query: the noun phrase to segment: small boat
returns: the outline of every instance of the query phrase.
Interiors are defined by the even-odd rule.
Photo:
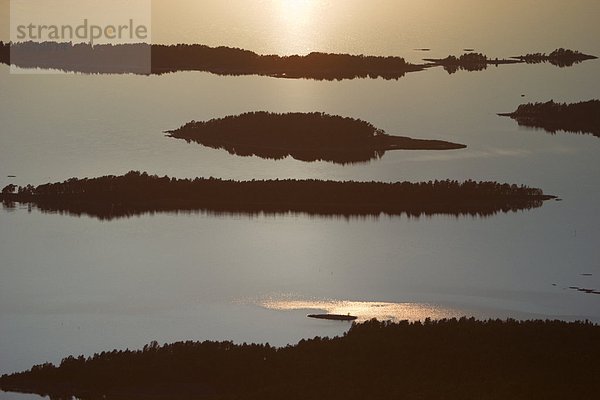
[[[310,318],[321,319],[331,320],[342,321],[353,321],[357,319],[359,317],[349,315],[325,314],[310,314],[306,316]]]

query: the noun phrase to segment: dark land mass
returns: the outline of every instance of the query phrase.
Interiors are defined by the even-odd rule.
[[[485,54],[469,52],[457,57],[452,55],[442,59],[425,59],[425,61],[430,62],[430,66],[442,66],[447,72],[451,74],[460,70],[471,71],[478,71],[485,70],[489,65],[497,66],[501,65],[525,63],[532,64],[547,62],[560,67],[569,67],[586,60],[596,59],[597,57],[572,50],[559,48],[548,55],[544,53],[529,54],[524,56],[517,56],[506,59],[489,58]]]
[[[517,56],[512,58],[531,64],[544,63],[547,62],[559,67],[569,67],[587,60],[597,59],[597,57],[568,49],[560,48],[548,54],[544,53],[533,53],[522,56]]]
[[[463,149],[465,145],[436,140],[423,140],[389,135],[365,121],[320,113],[294,113],[280,114],[265,112],[253,112],[202,122],[192,121],[177,129],[165,132],[171,137],[201,144],[208,147],[227,150],[231,154],[246,156],[256,155],[262,158],[281,159],[290,156],[301,161],[326,161],[343,164],[365,162],[382,157],[386,150],[440,150]]]
[[[572,286],[568,288],[572,290],[574,290],[587,294],[591,294],[600,295],[600,290],[587,288],[583,288],[575,286]]]
[[[560,103],[556,103],[552,100],[545,103],[531,103],[520,105],[515,112],[499,114],[501,116],[507,116],[517,121],[520,126],[537,128],[541,128],[551,133],[562,131],[574,133],[589,134],[600,137],[600,100],[593,100],[570,104]]]
[[[26,203],[46,212],[56,212],[74,215],[86,215],[106,220],[156,212],[194,212],[255,214],[260,213],[303,213],[327,216],[378,216],[382,214],[418,216],[438,214],[488,216],[498,213],[530,209],[542,206],[543,202],[555,197],[546,195],[539,189],[493,182],[473,182],[440,181],[416,183],[344,182],[313,180],[232,181],[210,178],[182,179],[152,176],[145,173],[131,172],[123,176],[106,176],[98,178],[72,179],[63,182],[21,187],[7,185],[0,196],[6,208],[18,203]]]
[[[311,314],[307,315],[308,318],[328,320],[339,321],[352,321],[357,320],[358,317],[349,315],[327,314]]]
[[[461,399],[496,400],[566,399],[593,400],[600,394],[600,326],[585,322],[491,320],[484,322],[463,318],[437,321],[389,323],[373,321],[353,325],[343,337],[302,340],[296,345],[280,348],[256,344],[237,345],[231,342],[180,342],[161,346],[155,341],[140,350],[108,351],[89,357],[66,357],[57,367],[50,363],[34,366],[30,371],[0,377],[0,390],[47,395],[53,400],[70,399],[72,395],[84,400],[217,399],[361,399],[393,399],[416,400]]]
[[[119,45],[96,45],[47,42],[42,43],[26,42],[9,44],[0,42],[0,62],[24,68],[41,68],[56,69],[69,72],[126,74],[161,74],[180,71],[205,71],[220,75],[261,75],[284,78],[303,78],[319,80],[336,80],[360,78],[374,78],[397,79],[410,72],[423,70],[423,66],[407,63],[403,58],[341,54],[311,53],[305,56],[294,56],[260,55],[251,51],[236,48],[181,44],[177,45],[123,44]]]
[[[313,52],[303,56],[260,55],[248,50],[226,47],[212,47],[196,44],[158,45],[142,44],[97,45],[50,42],[27,42],[9,43],[0,41],[0,63],[29,69],[38,68],[90,74],[162,74],[181,71],[203,71],[221,75],[259,75],[282,78],[300,78],[320,80],[337,80],[363,78],[399,79],[409,72],[414,72],[441,65],[451,74],[459,70],[476,71],[486,69],[488,65],[548,62],[563,67],[597,57],[570,50],[558,49],[548,55],[539,53],[505,59],[489,59],[481,53],[466,53],[459,57],[449,56],[444,59],[426,59],[430,64],[412,64],[397,56],[372,56]],[[430,49],[416,49],[424,52]]]
[[[493,65],[497,66],[507,64],[517,64],[522,63],[522,61],[513,59],[489,59],[486,55],[479,53],[466,53],[458,57],[452,55],[442,59],[423,59],[426,61],[431,63],[430,66],[442,66],[450,75],[460,70],[469,71],[481,71],[487,69],[488,65]]]

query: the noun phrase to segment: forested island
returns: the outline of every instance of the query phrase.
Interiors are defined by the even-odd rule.
[[[529,103],[520,105],[517,110],[511,113],[502,113],[497,115],[511,117],[521,126],[541,128],[551,133],[562,131],[574,133],[591,134],[600,138],[600,100],[593,100],[570,104],[562,103],[557,103],[552,100],[544,103]]]
[[[463,149],[466,145],[437,140],[426,140],[387,135],[383,130],[378,129],[368,122],[357,119],[318,113],[291,113],[281,114],[265,112],[252,112],[206,121],[192,121],[177,129],[165,132],[171,137],[201,144],[208,147],[227,150],[231,154],[246,156],[255,155],[262,158],[281,159],[290,156],[301,161],[327,161],[342,164],[364,162],[382,157],[387,150],[440,150]]]
[[[535,53],[522,56],[515,56],[507,59],[491,58],[481,53],[468,52],[458,57],[451,55],[443,59],[424,59],[424,61],[430,62],[432,66],[442,66],[447,72],[451,74],[460,70],[471,71],[478,71],[485,70],[490,65],[498,66],[500,65],[526,63],[533,64],[547,62],[560,67],[569,67],[587,60],[596,59],[597,57],[579,52],[574,50],[559,48],[549,54],[543,53]]]
[[[487,69],[488,65],[517,64],[522,62],[522,61],[511,59],[489,59],[486,55],[479,53],[466,53],[458,57],[451,55],[443,59],[423,59],[426,61],[432,63],[431,66],[442,66],[450,75],[460,70],[471,71],[479,71]]]
[[[459,57],[449,56],[443,59],[425,59],[429,64],[413,64],[398,56],[374,56],[313,52],[307,55],[280,56],[276,55],[263,55],[247,50],[222,46],[214,47],[197,44],[180,44],[174,45],[144,44],[91,45],[84,43],[34,42],[30,41],[13,43],[0,41],[0,63],[29,69],[38,68],[93,74],[162,74],[181,71],[203,71],[221,75],[260,75],[282,78],[300,78],[320,80],[337,80],[363,78],[399,79],[409,72],[414,72],[441,65],[451,74],[459,70],[476,71],[486,69],[488,65],[547,62],[563,67],[598,57],[567,49],[558,49],[549,54],[537,53],[503,59],[492,59],[480,53],[467,52]]]
[[[212,47],[196,44],[160,45],[138,44],[98,45],[47,42],[41,43],[34,42],[8,43],[0,43],[0,62],[24,68],[48,68],[71,72],[94,73],[108,73],[161,74],[180,71],[205,71],[220,75],[262,75],[285,78],[303,78],[319,80],[336,80],[360,78],[374,78],[397,79],[410,72],[423,70],[423,66],[411,64],[400,57],[389,57],[322,53],[314,52],[304,56],[260,55],[251,51],[227,47]]]
[[[600,390],[600,326],[587,322],[491,320],[485,321],[462,318],[449,320],[395,323],[372,321],[353,325],[343,337],[302,340],[294,346],[275,348],[267,344],[235,344],[231,342],[180,342],[162,345],[152,341],[141,350],[112,350],[90,356],[66,357],[58,366],[48,363],[35,366],[29,371],[0,377],[0,390],[47,395],[53,400],[76,398],[85,400],[214,399],[299,399],[401,399],[408,400],[437,399],[520,400],[543,399],[595,400]]]
[[[544,63],[548,62],[556,66],[563,67],[569,67],[587,60],[597,59],[597,57],[569,49],[559,48],[549,54],[543,53],[532,53],[522,56],[512,57],[530,64]]]
[[[37,186],[18,187],[12,184],[5,187],[0,195],[5,207],[10,207],[17,203],[26,203],[43,211],[92,216],[104,220],[158,212],[194,212],[255,214],[260,213],[303,213],[327,216],[356,216],[405,215],[414,216],[438,214],[488,216],[498,213],[530,209],[542,206],[543,201],[556,198],[545,194],[539,189],[493,182],[455,181],[432,181],[419,183],[346,182],[315,180],[268,180],[236,181],[211,178],[181,179],[155,176],[133,171],[125,175],[78,179],[74,178],[60,183],[50,183]]]

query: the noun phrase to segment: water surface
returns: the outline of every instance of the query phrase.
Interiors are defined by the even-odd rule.
[[[412,318],[410,310],[426,310],[418,315],[582,319],[600,320],[599,297],[568,290],[569,286],[600,288],[599,212],[600,140],[592,136],[556,134],[522,128],[495,113],[513,111],[521,102],[550,100],[572,102],[600,97],[600,62],[592,61],[562,70],[551,65],[517,65],[449,75],[440,68],[411,74],[397,81],[367,80],[323,82],[252,77],[220,77],[205,73],[186,72],[161,76],[11,75],[7,66],[0,66],[0,185],[39,183],[76,177],[122,174],[133,169],[183,178],[200,176],[239,179],[309,178],[347,180],[417,181],[434,179],[487,180],[531,185],[562,198],[539,209],[482,219],[461,217],[336,219],[291,215],[246,217],[177,214],[150,215],[108,222],[29,211],[25,208],[0,211],[0,373],[12,372],[71,354],[88,354],[114,348],[139,348],[152,340],[163,342],[212,339],[289,344],[304,337],[340,335],[349,324],[306,319],[311,309],[340,310],[330,304],[391,304],[393,318]],[[499,57],[566,46],[600,56],[597,1],[558,2],[462,1],[449,5],[440,1],[321,2],[337,12],[325,14],[311,1],[278,5],[316,18],[295,19],[299,29],[280,36],[274,34],[286,18],[246,6],[226,14],[223,2],[210,1],[185,12],[174,6],[155,24],[154,39],[164,42],[193,42],[244,47],[264,53],[323,51],[423,56],[412,48],[432,47],[432,56],[444,56],[468,46]],[[393,151],[368,164],[345,166],[324,162],[278,161],[244,157],[167,138],[162,132],[191,120],[204,120],[256,110],[276,112],[324,112],[364,119],[392,134],[465,143],[469,149],[448,153]],[[513,28],[498,36],[497,31],[509,23]],[[265,305],[265,299],[273,299],[279,307]]]

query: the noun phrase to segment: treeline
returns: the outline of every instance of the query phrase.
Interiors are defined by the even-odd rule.
[[[289,113],[283,114],[264,112],[251,112],[240,115],[202,121],[192,121],[177,129],[165,132],[172,137],[198,143],[213,148],[225,149],[231,154],[243,156],[255,155],[263,158],[280,159],[290,156],[301,161],[316,161],[323,160],[342,164],[364,162],[382,157],[386,150],[402,149],[411,150],[440,150],[459,149],[467,146],[438,140],[423,140],[391,136],[363,120],[320,113]]]
[[[335,80],[371,77],[372,78],[397,79],[409,72],[423,70],[422,66],[410,64],[400,57],[389,57],[320,53],[314,52],[304,56],[259,55],[251,51],[236,48],[181,44],[175,45],[126,44],[112,45],[98,45],[45,42],[0,43],[0,62],[26,68],[49,68],[72,72],[95,73],[112,73],[159,74],[180,71],[204,71],[222,75],[263,75],[288,78],[304,78],[322,80]]]
[[[7,206],[15,202],[28,203],[44,211],[93,216],[104,220],[156,212],[201,211],[216,213],[301,213],[336,216],[377,216],[381,214],[418,216],[438,214],[487,216],[502,212],[515,211],[540,207],[544,201],[555,197],[546,195],[539,189],[493,182],[455,181],[433,181],[417,183],[345,182],[314,180],[269,180],[235,181],[210,178],[182,179],[155,176],[133,171],[123,176],[107,176],[89,179],[73,178],[63,182],[21,187],[10,185],[4,188],[0,197]]]
[[[462,318],[449,320],[395,323],[372,321],[353,325],[344,337],[303,340],[296,345],[278,349],[268,345],[246,344],[239,345],[231,342],[180,342],[161,346],[154,342],[137,351],[128,350],[103,352],[90,357],[67,357],[57,366],[50,364],[39,365],[26,372],[2,376],[0,382],[1,390],[49,395],[53,400],[75,397],[85,400],[106,399],[284,399],[480,399],[527,399],[596,399],[600,389],[600,326],[585,322],[492,320],[484,321]]]
[[[170,46],[160,45],[152,45],[152,63],[154,72],[170,72],[183,69],[188,70],[201,70],[219,73],[232,74],[255,74],[291,78],[306,78],[322,80],[334,80],[372,77],[373,78],[397,79],[409,72],[423,70],[422,66],[414,65],[406,62],[404,58],[391,56],[387,57],[313,52],[305,56],[293,55],[289,56],[267,55],[259,55],[253,52],[236,48],[221,47],[213,48],[207,46],[179,44]]]
[[[562,103],[557,103],[552,100],[544,103],[529,103],[520,105],[515,112],[511,113],[498,114],[501,116],[508,116],[514,119],[522,126],[541,128],[551,133],[555,133],[560,130],[566,132],[591,134],[600,138],[600,100],[593,100],[570,104]]]
[[[587,60],[596,59],[597,57],[585,54],[581,52],[563,48],[559,48],[549,54],[543,53],[531,53],[524,56],[519,56],[515,58],[530,64],[534,64],[548,62],[556,66],[563,67],[569,67]]]

